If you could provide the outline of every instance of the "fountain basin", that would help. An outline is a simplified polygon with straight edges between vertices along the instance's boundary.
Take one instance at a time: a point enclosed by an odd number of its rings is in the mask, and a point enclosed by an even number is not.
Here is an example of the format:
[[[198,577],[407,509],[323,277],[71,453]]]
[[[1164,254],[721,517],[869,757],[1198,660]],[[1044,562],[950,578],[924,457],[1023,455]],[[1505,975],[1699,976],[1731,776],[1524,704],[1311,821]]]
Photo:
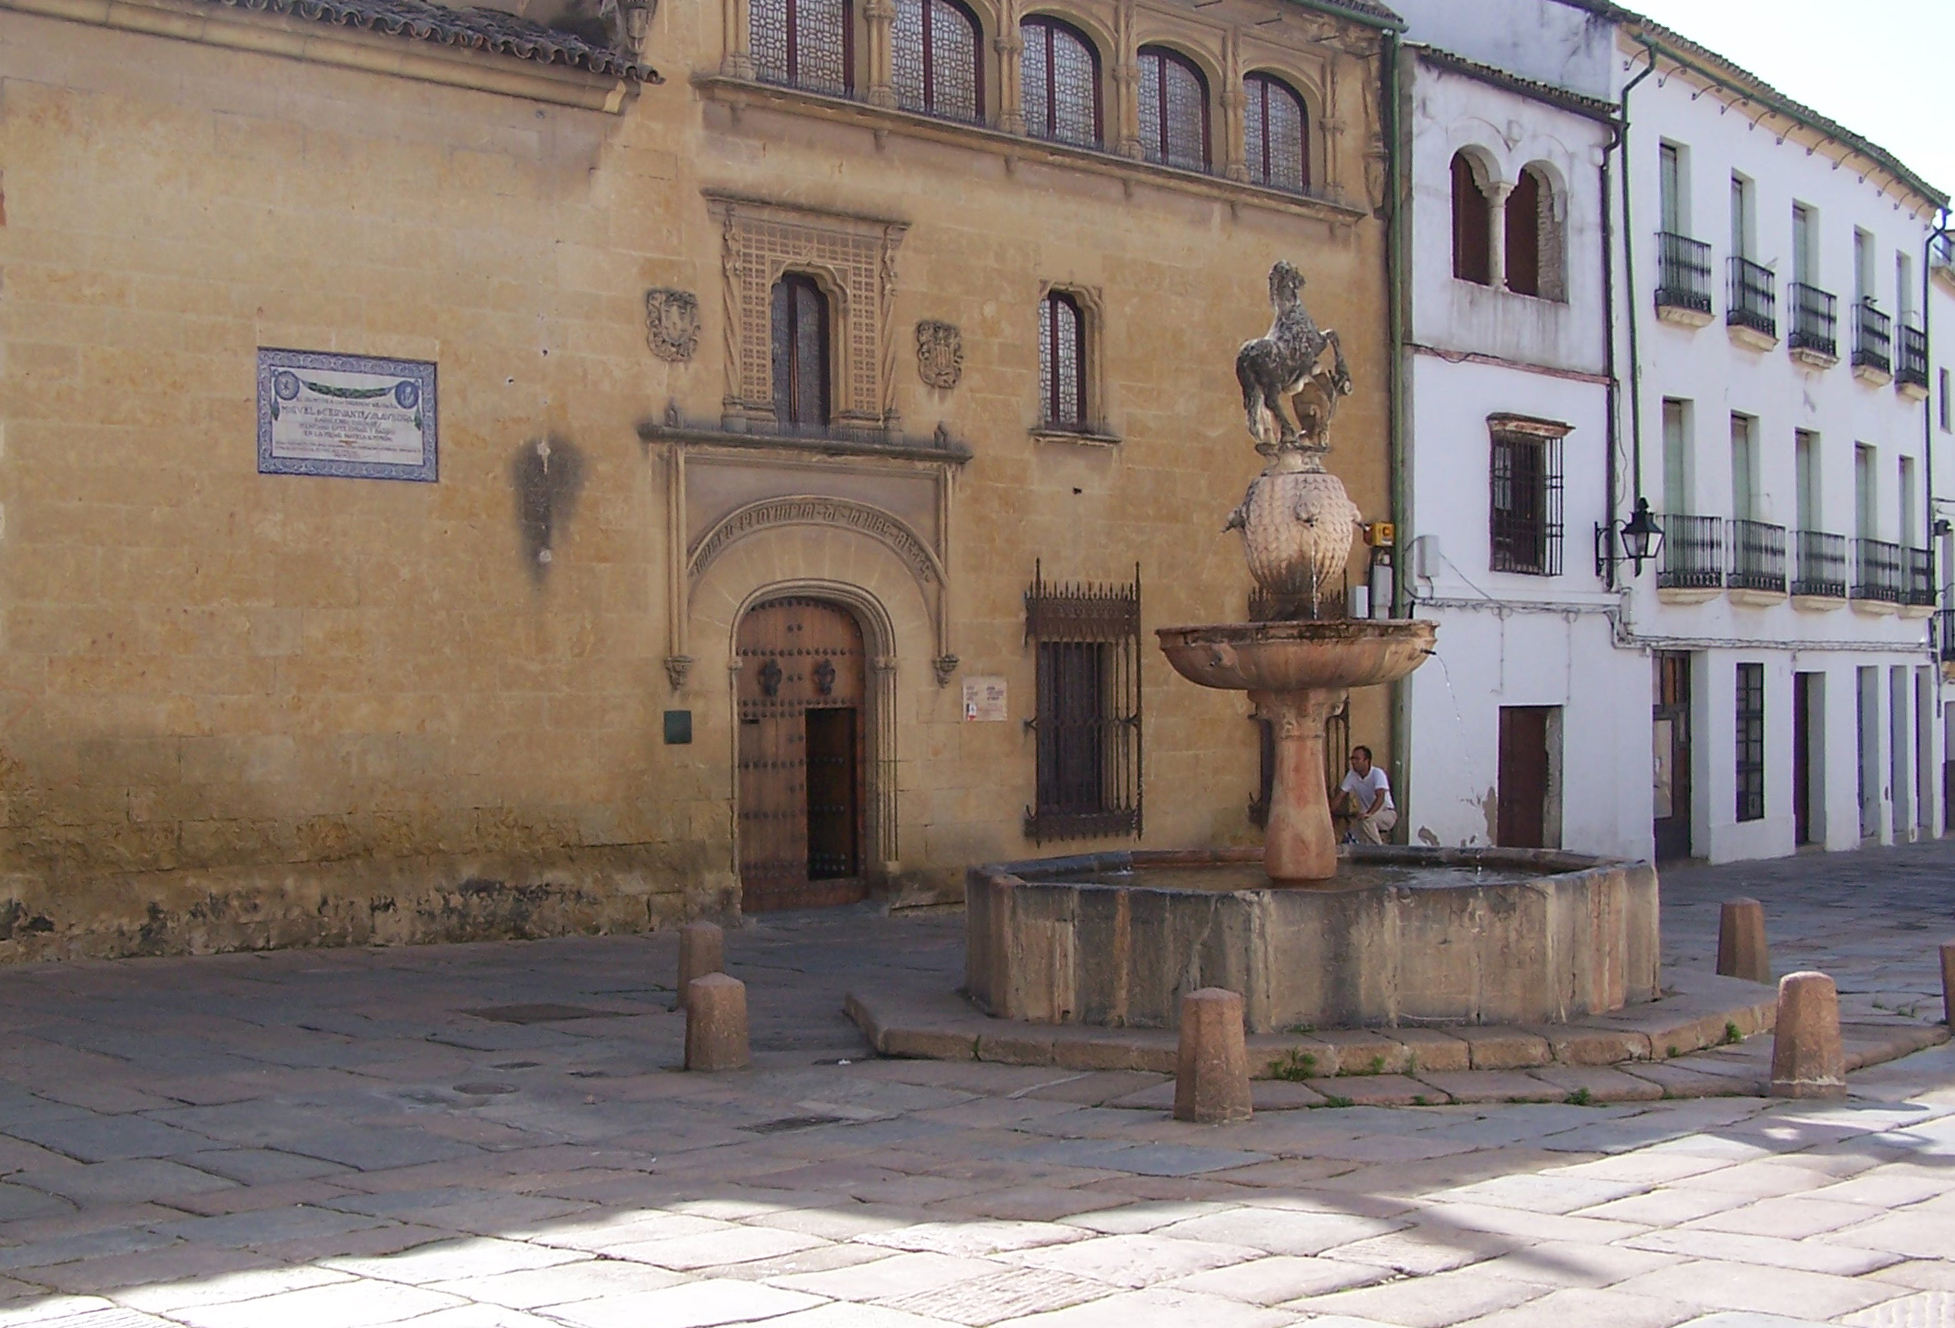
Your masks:
[[[1407,676],[1433,651],[1437,624],[1423,620],[1334,619],[1184,626],[1156,629],[1161,648],[1178,674],[1201,685],[1219,689],[1282,693],[1338,689],[1386,684]]]
[[[1242,993],[1248,1031],[1413,1024],[1560,1023],[1653,1000],[1659,995],[1658,884],[1653,866],[1552,851],[1356,846],[1342,853],[1347,874],[1326,882],[1286,886],[1259,875],[1259,851],[1110,853],[973,867],[967,875],[967,994],[993,1016],[1049,1024],[1174,1028],[1181,993],[1215,985]]]

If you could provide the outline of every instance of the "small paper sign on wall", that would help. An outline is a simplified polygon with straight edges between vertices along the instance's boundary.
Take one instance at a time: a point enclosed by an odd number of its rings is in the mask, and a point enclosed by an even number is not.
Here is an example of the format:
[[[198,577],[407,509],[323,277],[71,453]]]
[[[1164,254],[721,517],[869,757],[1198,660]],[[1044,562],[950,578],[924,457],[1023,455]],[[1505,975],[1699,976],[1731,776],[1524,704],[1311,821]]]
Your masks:
[[[1008,720],[1007,689],[1006,680],[1002,677],[970,677],[962,682],[965,721],[986,722],[1002,722]]]
[[[437,479],[436,365],[427,362],[260,348],[257,368],[258,472],[433,482]]]

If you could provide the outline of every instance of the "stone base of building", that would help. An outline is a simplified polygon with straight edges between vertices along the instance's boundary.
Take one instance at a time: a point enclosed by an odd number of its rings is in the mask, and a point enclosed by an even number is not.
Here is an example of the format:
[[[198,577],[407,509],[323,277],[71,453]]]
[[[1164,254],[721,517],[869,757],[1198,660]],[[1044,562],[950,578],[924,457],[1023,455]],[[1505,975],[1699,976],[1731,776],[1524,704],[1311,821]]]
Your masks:
[[[33,873],[0,873],[0,961],[204,954],[285,947],[439,943],[646,931],[696,917],[738,916],[740,886],[723,861],[711,864],[705,846],[613,845],[571,847],[528,854],[441,855],[198,869],[75,878]]]

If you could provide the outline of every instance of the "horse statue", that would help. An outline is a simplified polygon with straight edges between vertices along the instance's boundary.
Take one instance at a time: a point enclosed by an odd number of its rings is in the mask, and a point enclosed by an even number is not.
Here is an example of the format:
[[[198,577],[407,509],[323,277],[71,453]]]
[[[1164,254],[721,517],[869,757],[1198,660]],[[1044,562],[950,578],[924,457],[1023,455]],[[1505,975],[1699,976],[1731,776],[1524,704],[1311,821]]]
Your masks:
[[[1301,303],[1302,274],[1288,261],[1278,261],[1270,271],[1269,290],[1275,316],[1267,336],[1244,343],[1236,358],[1236,375],[1241,386],[1248,429],[1258,441],[1257,451],[1266,456],[1289,450],[1319,452],[1328,450],[1323,438],[1339,397],[1351,393],[1352,383],[1336,332],[1319,328]],[[1302,428],[1302,440],[1282,405],[1290,397]],[[1333,366],[1326,371],[1320,364],[1327,352],[1333,356]]]

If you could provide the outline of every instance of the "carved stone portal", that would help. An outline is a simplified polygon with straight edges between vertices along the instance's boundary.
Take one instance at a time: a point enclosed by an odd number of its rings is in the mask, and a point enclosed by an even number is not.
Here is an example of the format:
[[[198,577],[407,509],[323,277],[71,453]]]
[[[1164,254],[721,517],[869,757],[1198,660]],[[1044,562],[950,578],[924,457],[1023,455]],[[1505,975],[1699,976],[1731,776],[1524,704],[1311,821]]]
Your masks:
[[[653,288],[646,292],[646,323],[649,348],[660,358],[672,362],[689,362],[696,352],[700,323],[698,298],[693,293],[669,288]]]
[[[915,330],[919,376],[927,386],[944,390],[954,389],[961,380],[963,353],[960,330],[954,325],[939,321],[924,320],[917,323]]]

